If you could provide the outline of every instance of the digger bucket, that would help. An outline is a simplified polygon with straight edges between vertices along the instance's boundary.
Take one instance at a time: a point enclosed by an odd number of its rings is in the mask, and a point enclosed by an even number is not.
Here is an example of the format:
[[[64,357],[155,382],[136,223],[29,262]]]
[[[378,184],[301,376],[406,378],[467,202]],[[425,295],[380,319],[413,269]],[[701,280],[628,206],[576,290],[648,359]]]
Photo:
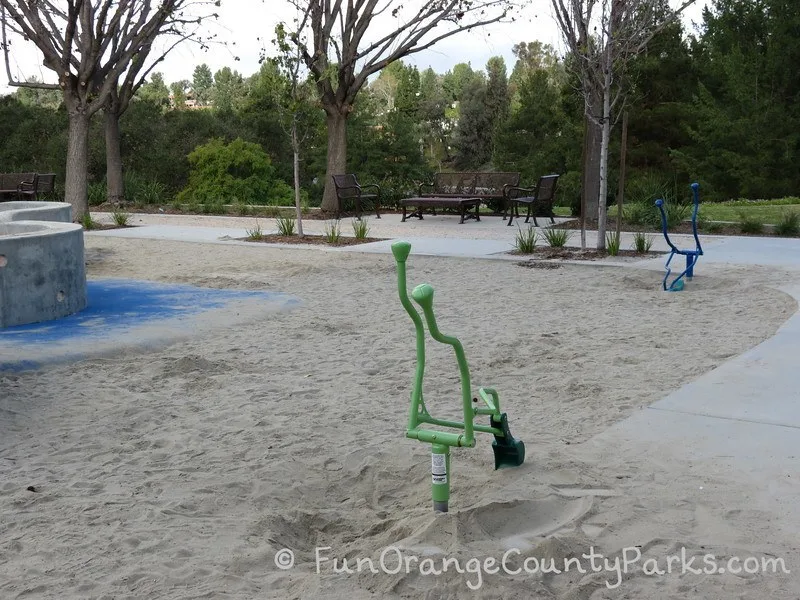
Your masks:
[[[495,470],[508,467],[515,467],[523,464],[525,456],[525,446],[522,440],[517,440],[511,435],[509,427],[506,413],[501,413],[498,421],[494,416],[489,417],[491,427],[498,428],[503,432],[503,436],[495,435],[492,445],[495,461]]]

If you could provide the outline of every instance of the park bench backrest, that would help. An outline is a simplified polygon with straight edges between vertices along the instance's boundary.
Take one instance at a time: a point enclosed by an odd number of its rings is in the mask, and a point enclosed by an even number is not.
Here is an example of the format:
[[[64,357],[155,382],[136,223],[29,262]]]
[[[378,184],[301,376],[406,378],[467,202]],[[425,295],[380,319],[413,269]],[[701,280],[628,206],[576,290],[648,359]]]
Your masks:
[[[552,207],[555,199],[555,194],[559,175],[555,174],[540,177],[537,186],[535,196],[537,200],[537,208],[540,210],[552,211]]]
[[[54,188],[56,174],[52,173],[47,173],[45,174],[39,174],[37,190],[39,194],[46,194],[52,192]]]
[[[445,173],[439,172],[434,176],[433,194],[464,195],[469,195],[474,193],[476,177],[476,173],[465,173],[461,172]]]
[[[473,196],[503,196],[505,186],[519,186],[520,176],[519,172],[453,172],[451,173],[437,173],[434,179],[433,194],[440,194]]]
[[[30,182],[34,180],[36,173],[4,173],[0,175],[0,189],[5,190],[16,190],[22,182]]]
[[[511,187],[518,186],[520,181],[520,173],[516,172],[483,172],[477,174],[477,179],[474,194],[482,196],[503,196],[505,186]]]
[[[344,174],[340,175],[332,175],[338,198],[350,198],[358,196],[359,188],[360,187],[355,174]]]

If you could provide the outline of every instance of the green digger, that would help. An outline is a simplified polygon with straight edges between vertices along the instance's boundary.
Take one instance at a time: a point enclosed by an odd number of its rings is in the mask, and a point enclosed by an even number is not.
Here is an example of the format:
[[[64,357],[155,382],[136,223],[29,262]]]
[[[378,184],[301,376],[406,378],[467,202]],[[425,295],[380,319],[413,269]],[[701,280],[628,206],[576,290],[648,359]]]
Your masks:
[[[432,489],[434,512],[448,512],[450,485],[450,447],[474,447],[476,443],[474,432],[493,434],[494,438],[492,445],[496,469],[521,465],[524,461],[525,451],[524,443],[511,435],[506,413],[501,412],[499,397],[493,388],[479,388],[478,395],[483,402],[483,406],[472,396],[469,370],[462,345],[456,337],[444,335],[439,331],[433,311],[433,288],[428,284],[421,284],[412,290],[411,297],[421,307],[432,338],[438,342],[452,346],[458,363],[460,374],[463,412],[463,422],[441,419],[431,416],[425,405],[422,388],[425,366],[425,333],[422,319],[408,297],[406,279],[406,261],[411,249],[410,242],[399,241],[392,244],[392,252],[397,264],[398,286],[400,301],[415,325],[417,361],[406,437],[432,444]],[[474,424],[474,418],[479,415],[489,416],[489,425]],[[449,431],[427,428],[431,425],[456,430]]]

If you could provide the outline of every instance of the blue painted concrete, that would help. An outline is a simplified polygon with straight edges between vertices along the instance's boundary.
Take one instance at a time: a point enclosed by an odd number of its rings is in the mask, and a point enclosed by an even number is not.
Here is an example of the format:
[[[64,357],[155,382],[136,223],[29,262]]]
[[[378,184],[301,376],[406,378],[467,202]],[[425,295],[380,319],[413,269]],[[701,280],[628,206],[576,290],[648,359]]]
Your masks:
[[[86,358],[103,353],[103,349],[112,349],[133,345],[160,345],[197,329],[202,323],[207,329],[216,323],[221,325],[225,320],[219,311],[232,308],[261,308],[242,312],[261,313],[290,308],[299,304],[299,299],[285,294],[260,291],[200,288],[188,285],[163,284],[143,281],[106,279],[87,282],[88,306],[83,311],[57,320],[0,329],[0,372],[29,370],[49,363]]]

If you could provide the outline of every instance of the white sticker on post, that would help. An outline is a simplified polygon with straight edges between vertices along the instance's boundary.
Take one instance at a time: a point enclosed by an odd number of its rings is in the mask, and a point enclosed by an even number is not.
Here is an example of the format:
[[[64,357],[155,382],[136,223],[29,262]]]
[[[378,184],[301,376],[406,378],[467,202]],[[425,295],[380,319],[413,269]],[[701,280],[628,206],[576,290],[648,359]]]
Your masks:
[[[432,465],[431,469],[432,475],[432,480],[433,484],[447,484],[447,461],[446,463],[447,456],[444,454],[438,454],[432,453]]]

